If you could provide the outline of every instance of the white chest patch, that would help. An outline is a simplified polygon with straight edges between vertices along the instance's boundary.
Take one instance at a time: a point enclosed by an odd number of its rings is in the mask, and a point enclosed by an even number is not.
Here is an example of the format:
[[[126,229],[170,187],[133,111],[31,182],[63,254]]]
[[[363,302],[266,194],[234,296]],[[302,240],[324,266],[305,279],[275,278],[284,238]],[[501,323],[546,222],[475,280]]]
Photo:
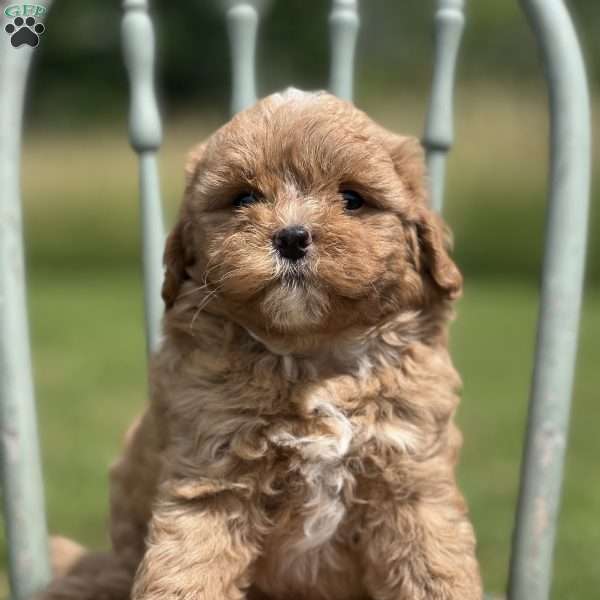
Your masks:
[[[276,431],[270,436],[271,442],[278,446],[295,449],[302,458],[299,470],[307,485],[307,497],[302,510],[304,536],[296,540],[288,549],[291,555],[297,556],[323,546],[335,533],[345,513],[345,508],[341,499],[341,493],[345,482],[349,481],[352,477],[343,464],[343,459],[349,450],[353,435],[352,425],[347,417],[331,403],[316,396],[309,403],[308,409],[320,419],[319,423],[327,432],[321,431],[317,434],[297,436],[288,431]]]

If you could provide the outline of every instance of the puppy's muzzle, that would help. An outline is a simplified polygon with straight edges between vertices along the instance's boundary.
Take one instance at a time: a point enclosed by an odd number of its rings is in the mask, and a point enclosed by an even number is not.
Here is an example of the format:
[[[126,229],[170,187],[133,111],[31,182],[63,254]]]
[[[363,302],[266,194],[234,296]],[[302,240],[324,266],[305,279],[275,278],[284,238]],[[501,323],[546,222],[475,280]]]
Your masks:
[[[304,226],[298,225],[293,225],[277,231],[273,237],[273,244],[280,256],[291,261],[295,261],[299,260],[305,256],[312,241],[310,232]]]

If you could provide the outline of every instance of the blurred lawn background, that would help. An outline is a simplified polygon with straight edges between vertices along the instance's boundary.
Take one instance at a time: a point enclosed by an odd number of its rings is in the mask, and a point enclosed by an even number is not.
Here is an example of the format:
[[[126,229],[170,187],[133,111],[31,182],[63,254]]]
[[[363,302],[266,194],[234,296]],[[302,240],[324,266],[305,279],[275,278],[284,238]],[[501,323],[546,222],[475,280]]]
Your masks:
[[[31,88],[23,160],[23,189],[32,341],[50,531],[65,534],[93,547],[106,547],[107,467],[116,456],[126,426],[145,403],[146,390],[139,252],[136,161],[126,142],[127,81],[120,61],[118,2],[98,3],[91,0],[57,0],[48,21]],[[454,357],[464,379],[464,398],[459,417],[466,439],[459,473],[476,528],[486,589],[501,595],[505,587],[533,352],[543,231],[547,151],[546,100],[534,42],[515,1],[480,0],[470,3],[456,99],[457,146],[450,157],[446,216],[455,233],[455,254],[467,280],[453,332]],[[165,209],[170,224],[182,193],[182,166],[186,150],[227,118],[229,65],[223,18],[216,1],[176,3],[154,2],[160,60],[158,77],[165,123],[165,139],[160,158]],[[595,171],[587,282],[563,505],[557,547],[553,600],[595,598],[600,584],[600,490],[597,424],[600,419],[600,265],[598,176]],[[431,69],[430,31],[433,2],[394,3],[364,0],[356,88],[357,104],[390,129],[417,134],[421,133]],[[266,93],[292,84],[309,89],[325,87],[328,57],[326,22],[328,1],[262,3],[265,13],[259,46],[261,93]],[[600,4],[595,0],[570,1],[587,55],[595,109],[600,53]],[[0,597],[6,596],[6,554],[0,554]]]

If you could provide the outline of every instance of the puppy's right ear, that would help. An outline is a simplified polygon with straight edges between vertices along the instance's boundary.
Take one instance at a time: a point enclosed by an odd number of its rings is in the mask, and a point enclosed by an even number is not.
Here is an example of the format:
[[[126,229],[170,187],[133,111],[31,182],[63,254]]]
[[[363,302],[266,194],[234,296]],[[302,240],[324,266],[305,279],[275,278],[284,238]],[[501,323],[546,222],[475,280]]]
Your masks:
[[[208,143],[204,142],[193,147],[188,153],[186,157],[184,170],[185,172],[185,176],[186,188],[188,188],[193,182],[197,174],[199,165],[204,155],[207,144]]]
[[[189,260],[189,251],[186,251],[185,236],[185,220],[181,217],[167,238],[163,259],[163,263],[165,267],[165,272],[162,290],[162,296],[167,311],[172,307],[179,293],[180,288],[186,278],[186,267]]]
[[[163,259],[163,263],[165,267],[165,274],[162,289],[162,296],[167,310],[172,307],[179,293],[180,288],[187,277],[186,269],[193,261],[187,229],[189,225],[189,219],[185,214],[185,209],[182,209],[178,222],[167,238]],[[198,168],[204,154],[206,142],[197,145],[189,151],[186,157],[184,170],[185,174],[185,184],[184,207],[191,194],[191,187],[194,182],[198,172]]]

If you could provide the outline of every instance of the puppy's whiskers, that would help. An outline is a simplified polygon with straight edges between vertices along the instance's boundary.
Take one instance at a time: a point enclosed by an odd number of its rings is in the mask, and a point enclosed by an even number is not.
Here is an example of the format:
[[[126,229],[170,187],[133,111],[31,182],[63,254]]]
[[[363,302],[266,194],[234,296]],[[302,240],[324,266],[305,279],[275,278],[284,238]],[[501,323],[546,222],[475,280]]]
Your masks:
[[[201,312],[206,306],[218,293],[223,286],[222,284],[213,290],[209,291],[205,298],[200,302],[195,311],[190,322],[190,331],[193,336],[194,332],[193,330],[195,322],[197,318]]]
[[[202,291],[208,287],[208,286],[207,282],[202,285],[187,291],[179,295],[179,299],[180,298],[186,297],[199,292]]]
[[[204,290],[208,290],[207,294],[200,302],[196,308],[190,322],[190,330],[193,336],[193,327],[199,315],[202,311],[218,294],[224,287],[227,281],[239,275],[244,271],[241,267],[234,268],[224,274],[214,282],[208,282],[207,279],[211,269],[212,270],[218,265],[215,265],[207,271],[204,277],[205,283],[201,286],[189,291],[184,295],[190,295]],[[212,289],[209,288],[214,285],[217,285]]]

